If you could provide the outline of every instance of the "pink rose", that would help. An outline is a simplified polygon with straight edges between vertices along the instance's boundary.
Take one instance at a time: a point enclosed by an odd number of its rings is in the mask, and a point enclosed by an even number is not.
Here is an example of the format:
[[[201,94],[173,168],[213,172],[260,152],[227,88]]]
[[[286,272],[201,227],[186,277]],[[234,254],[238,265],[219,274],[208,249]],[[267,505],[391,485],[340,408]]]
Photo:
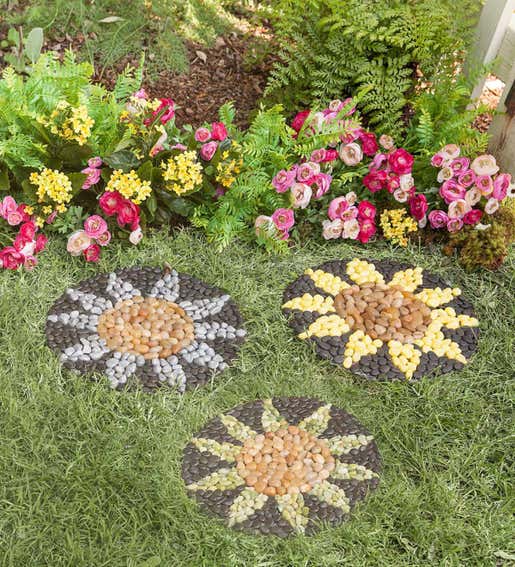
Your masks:
[[[426,213],[428,209],[427,200],[424,194],[419,194],[410,198],[409,201],[410,213],[412,217],[418,221],[424,218]]]
[[[345,221],[343,225],[342,238],[355,240],[357,239],[361,229],[359,222],[355,219],[350,219],[352,220]]]
[[[499,201],[502,201],[507,195],[511,180],[511,174],[499,174],[494,182],[494,186],[492,196]]]
[[[374,157],[372,161],[368,166],[370,171],[376,170],[380,169],[387,160],[387,155],[383,153],[379,153],[374,156]]]
[[[298,133],[300,131],[304,124],[307,118],[311,112],[310,110],[305,110],[300,112],[294,117],[294,118],[291,125],[294,130]]]
[[[496,163],[495,157],[489,154],[485,154],[477,157],[472,161],[471,168],[477,176],[488,176],[496,174],[500,170]]]
[[[331,239],[335,239],[339,238],[342,234],[344,223],[341,219],[336,219],[332,221],[324,220],[322,224],[323,228],[322,234],[323,238],[327,240]]]
[[[447,223],[449,219],[447,213],[441,210],[434,210],[429,213],[428,217],[430,224],[433,229],[439,229],[447,226]]]
[[[222,122],[215,122],[211,124],[212,130],[212,131],[211,135],[213,140],[219,141],[223,141],[224,140],[228,137],[228,133],[225,124]]]
[[[325,150],[325,156],[322,162],[329,162],[334,161],[339,158],[338,157],[338,152],[334,149],[329,149]]]
[[[475,182],[476,178],[475,174],[472,169],[468,169],[460,174],[458,177],[458,183],[464,187],[468,188],[469,187]]]
[[[0,204],[0,214],[3,218],[7,218],[8,214],[16,211],[18,207],[17,203],[12,196],[8,195],[3,200]]]
[[[82,189],[87,190],[91,188],[91,187],[99,182],[101,177],[101,170],[89,167],[87,167],[80,172],[87,175],[87,179],[83,182]]]
[[[201,158],[205,161],[210,161],[213,157],[217,150],[218,146],[217,142],[216,141],[212,141],[203,145],[200,150],[200,154]]]
[[[14,248],[19,252],[25,257],[28,256],[32,256],[35,252],[35,241],[25,238],[19,234],[18,234],[15,239],[13,243]]]
[[[148,96],[144,88],[142,88],[135,92],[133,96],[138,99],[142,99],[145,100],[149,97]]]
[[[194,135],[195,140],[198,142],[204,143],[210,140],[211,138],[211,133],[208,128],[203,127],[199,127],[196,131]]]
[[[129,236],[129,240],[133,245],[137,245],[141,241],[143,237],[143,233],[141,228],[138,225],[138,227],[131,231],[130,235]]]
[[[375,134],[361,130],[358,135],[359,140],[360,139],[364,155],[370,156],[374,155],[378,150],[378,146]]]
[[[400,187],[400,177],[392,172],[388,172],[390,173],[387,173],[386,185],[388,192],[392,193]]]
[[[294,213],[292,209],[278,208],[272,215],[272,220],[275,225],[279,231],[287,231],[294,226]]]
[[[391,170],[395,173],[399,175],[410,173],[413,163],[414,159],[412,155],[402,148],[399,148],[388,155],[388,163]]]
[[[405,192],[409,191],[413,186],[414,188],[414,180],[412,175],[410,174],[405,174],[400,176],[399,177],[399,185],[400,189]]]
[[[463,218],[463,222],[466,224],[470,225],[474,225],[478,223],[481,219],[482,215],[482,211],[478,209],[472,209],[465,214]]]
[[[31,241],[35,238],[36,230],[36,226],[34,222],[30,221],[23,223],[20,228],[18,234],[23,238],[29,241]]]
[[[476,179],[475,183],[482,195],[486,196],[492,194],[494,185],[492,178],[488,175],[478,175]]]
[[[313,183],[314,177],[320,173],[320,167],[318,163],[314,162],[305,162],[299,166],[296,172],[297,180],[300,182],[309,184]]]
[[[357,199],[357,196],[355,192],[353,191],[349,191],[345,196],[346,200],[348,201],[349,205],[354,205]]]
[[[358,218],[360,221],[369,220],[373,220],[376,214],[376,207],[370,202],[364,199],[358,206]]]
[[[463,226],[463,222],[462,219],[458,218],[452,218],[448,220],[447,225],[447,229],[450,233],[454,233],[459,231]]]
[[[105,220],[101,216],[97,215],[93,215],[84,220],[84,229],[86,233],[90,238],[95,239],[104,233],[107,229],[107,224]]]
[[[494,198],[490,198],[485,205],[484,210],[485,213],[489,215],[494,214],[499,208],[499,201]]]
[[[312,196],[312,189],[308,185],[300,183],[295,183],[291,188],[291,192],[292,208],[300,208],[302,209],[306,208],[310,201]]]
[[[380,144],[384,149],[388,151],[393,149],[395,145],[392,137],[384,134],[380,136],[379,141]]]
[[[23,222],[23,215],[18,209],[16,210],[8,213],[6,217],[7,223],[11,226],[16,226]]]
[[[107,191],[102,194],[99,200],[99,205],[102,211],[108,216],[112,216],[117,213],[125,199],[120,193],[116,191],[112,192],[111,191]]]
[[[67,246],[67,251],[73,256],[78,256],[86,250],[92,243],[90,238],[84,230],[78,230],[70,235],[68,239]]]
[[[131,201],[126,198],[119,209],[117,213],[117,222],[120,227],[123,227],[128,224],[131,231],[135,230],[139,226],[140,220],[140,215],[139,217],[140,210],[139,206],[135,204]]]
[[[398,188],[393,192],[393,196],[396,201],[402,203],[403,203],[407,202],[411,195],[409,191],[405,191],[400,188]]]
[[[153,113],[153,119],[162,112],[163,112],[162,116],[161,116],[160,120],[163,125],[167,123],[174,117],[175,113],[175,104],[173,100],[168,98],[160,98],[160,104],[157,109]]]
[[[431,165],[439,168],[447,164],[448,160],[448,158],[441,153],[439,152],[435,154],[434,154],[431,159]]]
[[[477,187],[473,187],[467,191],[465,195],[465,200],[471,207],[478,203],[481,199],[481,193]]]
[[[370,191],[374,193],[382,189],[386,186],[387,174],[383,169],[378,171],[372,171],[363,178],[363,183]]]
[[[346,145],[341,145],[339,152],[340,159],[348,166],[352,166],[356,165],[360,163],[363,157],[363,153],[361,148],[358,143],[353,142]]]
[[[256,235],[259,236],[265,231],[269,232],[274,225],[271,217],[263,215],[259,215],[255,220],[254,224]]]
[[[334,220],[342,218],[342,214],[348,209],[350,205],[345,196],[341,197],[338,197],[332,200],[329,205],[328,210],[328,215],[329,219]]]
[[[360,231],[358,235],[358,240],[362,243],[367,243],[370,239],[376,232],[376,227],[373,221],[369,220],[366,220],[361,223],[360,227]]]
[[[356,219],[358,216],[358,207],[354,206],[350,206],[350,207],[341,213],[340,219],[346,222],[346,221]]]
[[[449,204],[448,213],[449,218],[462,218],[472,207],[463,199],[459,199],[454,201]]]
[[[43,234],[41,233],[37,235],[35,242],[35,252],[36,254],[44,250],[47,244],[48,240],[48,238]]]
[[[310,161],[318,163],[323,162],[325,161],[326,153],[326,149],[322,148],[318,149],[317,149],[312,152],[310,157]]]
[[[99,235],[96,239],[97,243],[101,246],[107,246],[109,243],[111,239],[111,234],[109,230],[106,230],[106,231]]]
[[[449,180],[444,182],[440,188],[439,193],[446,203],[447,204],[455,200],[464,198],[466,193],[466,189],[458,184],[453,180]]]
[[[462,158],[457,158],[451,161],[452,162],[448,165],[453,171],[455,176],[465,172],[468,168],[470,163],[469,159],[465,157],[460,157]]]
[[[460,149],[458,145],[454,144],[448,144],[440,151],[447,159],[452,160],[456,158],[460,155]]]
[[[24,259],[23,255],[19,252],[12,246],[8,246],[0,250],[0,266],[4,268],[4,269],[15,270],[23,263]]]
[[[97,244],[92,244],[82,252],[87,262],[98,262],[98,261],[100,257],[100,252],[101,250],[99,245]]]
[[[278,172],[272,180],[272,184],[278,193],[283,193],[287,191],[293,184],[295,180],[296,174],[296,170],[292,169],[288,170],[282,170]]]
[[[324,173],[320,173],[313,178],[312,182],[316,187],[315,194],[315,198],[319,199],[325,194],[327,193],[330,187],[332,180],[332,176],[328,174]]]
[[[91,168],[96,169],[100,168],[103,164],[103,162],[101,158],[99,157],[93,157],[88,160],[88,166]]]
[[[454,173],[452,169],[448,166],[444,166],[439,172],[437,176],[437,180],[440,184],[441,183],[445,181],[450,180],[454,177]]]

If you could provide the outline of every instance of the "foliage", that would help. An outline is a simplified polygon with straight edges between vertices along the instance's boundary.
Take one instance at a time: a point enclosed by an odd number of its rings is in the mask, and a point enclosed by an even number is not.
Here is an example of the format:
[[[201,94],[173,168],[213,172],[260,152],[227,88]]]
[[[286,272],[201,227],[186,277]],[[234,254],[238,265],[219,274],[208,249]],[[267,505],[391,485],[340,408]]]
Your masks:
[[[390,0],[310,0],[306,3],[295,0],[272,0],[269,13],[280,48],[280,59],[273,71],[265,94],[272,99],[285,97],[290,109],[311,105],[318,100],[327,101],[367,90],[360,104],[370,126],[379,132],[399,136],[403,129],[403,113],[405,106],[416,98],[418,88],[441,77],[451,77],[466,51],[472,37],[472,26],[481,4],[478,0],[419,0],[407,2],[397,2]]]

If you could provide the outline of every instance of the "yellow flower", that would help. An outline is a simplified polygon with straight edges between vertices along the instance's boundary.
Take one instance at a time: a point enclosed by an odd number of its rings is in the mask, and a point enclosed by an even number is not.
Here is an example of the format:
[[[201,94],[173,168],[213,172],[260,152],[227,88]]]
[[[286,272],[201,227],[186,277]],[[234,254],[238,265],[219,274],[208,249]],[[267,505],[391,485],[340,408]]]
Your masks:
[[[235,161],[234,159],[228,162],[219,162],[217,166],[217,170],[216,181],[220,183],[223,187],[228,188],[235,182],[236,176],[240,171],[242,160]]]
[[[67,101],[60,101],[50,116],[50,121],[48,124],[52,133],[60,136],[65,139],[75,141],[80,145],[84,145],[91,135],[91,130],[94,124],[94,120],[88,115],[88,111],[86,105],[81,105],[77,107],[72,107]]]
[[[174,157],[170,157],[167,161],[162,163],[161,166],[164,170],[163,177],[166,182],[167,189],[174,192],[179,195],[193,191],[201,185],[203,180],[202,175],[202,166],[197,160],[195,152],[191,151],[185,151]]]
[[[139,205],[151,194],[152,190],[149,181],[142,181],[134,170],[132,170],[128,173],[123,173],[122,170],[115,170],[112,175],[106,187],[106,191],[117,191],[124,197]]]
[[[418,226],[416,222],[413,218],[409,217],[404,209],[384,210],[380,218],[380,224],[385,238],[401,246],[407,246],[408,242],[407,233],[418,231]]]
[[[42,228],[44,226],[45,220],[41,217],[38,216],[36,219],[35,223],[38,228]]]
[[[40,173],[34,172],[30,175],[30,182],[37,186],[37,193],[39,203],[45,202],[47,198],[56,203],[61,204],[69,202],[72,197],[72,184],[68,177],[63,173],[56,170],[51,170],[45,167]]]
[[[34,208],[31,206],[25,205],[24,210],[25,214],[29,215],[33,215],[34,213]]]
[[[52,213],[53,209],[51,206],[44,206],[42,209],[43,214],[48,215],[50,215]]]

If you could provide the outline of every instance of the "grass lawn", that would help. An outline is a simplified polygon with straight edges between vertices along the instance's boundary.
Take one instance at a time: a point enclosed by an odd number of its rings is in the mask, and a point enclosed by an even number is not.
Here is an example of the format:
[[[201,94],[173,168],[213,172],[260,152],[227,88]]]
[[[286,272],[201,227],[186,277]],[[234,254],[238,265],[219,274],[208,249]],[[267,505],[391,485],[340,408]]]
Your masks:
[[[169,566],[356,566],[451,565],[482,566],[508,564],[513,525],[509,511],[510,378],[513,373],[513,266],[507,265],[500,273],[464,275],[454,260],[415,249],[395,250],[380,245],[361,247],[345,244],[310,245],[285,258],[274,258],[246,245],[234,245],[220,254],[198,235],[185,231],[173,239],[158,234],[129,249],[111,244],[97,267],[63,254],[63,243],[54,241],[34,272],[0,274],[0,566],[146,567]],[[276,395],[316,396],[352,412],[375,436],[385,465],[380,488],[355,510],[351,521],[335,529],[323,529],[315,536],[284,539],[248,536],[225,528],[222,523],[204,515],[186,495],[180,476],[182,450],[192,435],[210,418],[245,401]],[[112,392],[104,381],[90,382],[62,370],[55,355],[45,346],[44,327],[47,310],[64,289],[97,272],[138,264],[160,265],[165,262],[227,290],[240,305],[250,335],[234,367],[210,385],[182,397],[167,389],[153,395]],[[319,360],[307,346],[294,338],[280,311],[282,288],[306,268],[328,259],[355,255],[406,260],[444,275],[474,301],[481,324],[480,350],[465,371],[414,384],[361,382],[346,371]]]

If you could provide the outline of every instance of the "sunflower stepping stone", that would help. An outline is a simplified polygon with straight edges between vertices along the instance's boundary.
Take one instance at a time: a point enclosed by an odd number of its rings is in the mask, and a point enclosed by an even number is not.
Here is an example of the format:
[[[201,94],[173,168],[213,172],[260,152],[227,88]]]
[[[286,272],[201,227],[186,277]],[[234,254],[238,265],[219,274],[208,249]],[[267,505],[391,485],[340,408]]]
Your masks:
[[[249,532],[282,536],[314,533],[322,521],[335,525],[345,520],[353,506],[379,483],[380,459],[374,439],[353,416],[338,408],[315,399],[301,398],[274,398],[244,404],[209,422],[185,448],[182,475],[188,493],[199,502],[202,508],[213,515],[223,518],[229,527]]]
[[[471,304],[461,297],[461,290],[450,286],[440,278],[425,271],[421,268],[384,261],[353,259],[349,261],[331,261],[309,270],[285,289],[283,311],[299,339],[312,342],[320,356],[357,374],[373,380],[415,380],[437,372],[443,373],[461,369],[477,349],[478,323]]]
[[[246,335],[238,308],[227,294],[189,275],[150,267],[135,267],[97,276],[84,281],[75,288],[68,289],[55,303],[48,314],[46,326],[46,337],[48,346],[58,353],[63,366],[83,373],[102,372],[107,376],[112,387],[120,389],[140,381],[144,390],[152,390],[163,385],[174,386],[180,391],[206,383],[215,374],[224,370],[235,357]]]

